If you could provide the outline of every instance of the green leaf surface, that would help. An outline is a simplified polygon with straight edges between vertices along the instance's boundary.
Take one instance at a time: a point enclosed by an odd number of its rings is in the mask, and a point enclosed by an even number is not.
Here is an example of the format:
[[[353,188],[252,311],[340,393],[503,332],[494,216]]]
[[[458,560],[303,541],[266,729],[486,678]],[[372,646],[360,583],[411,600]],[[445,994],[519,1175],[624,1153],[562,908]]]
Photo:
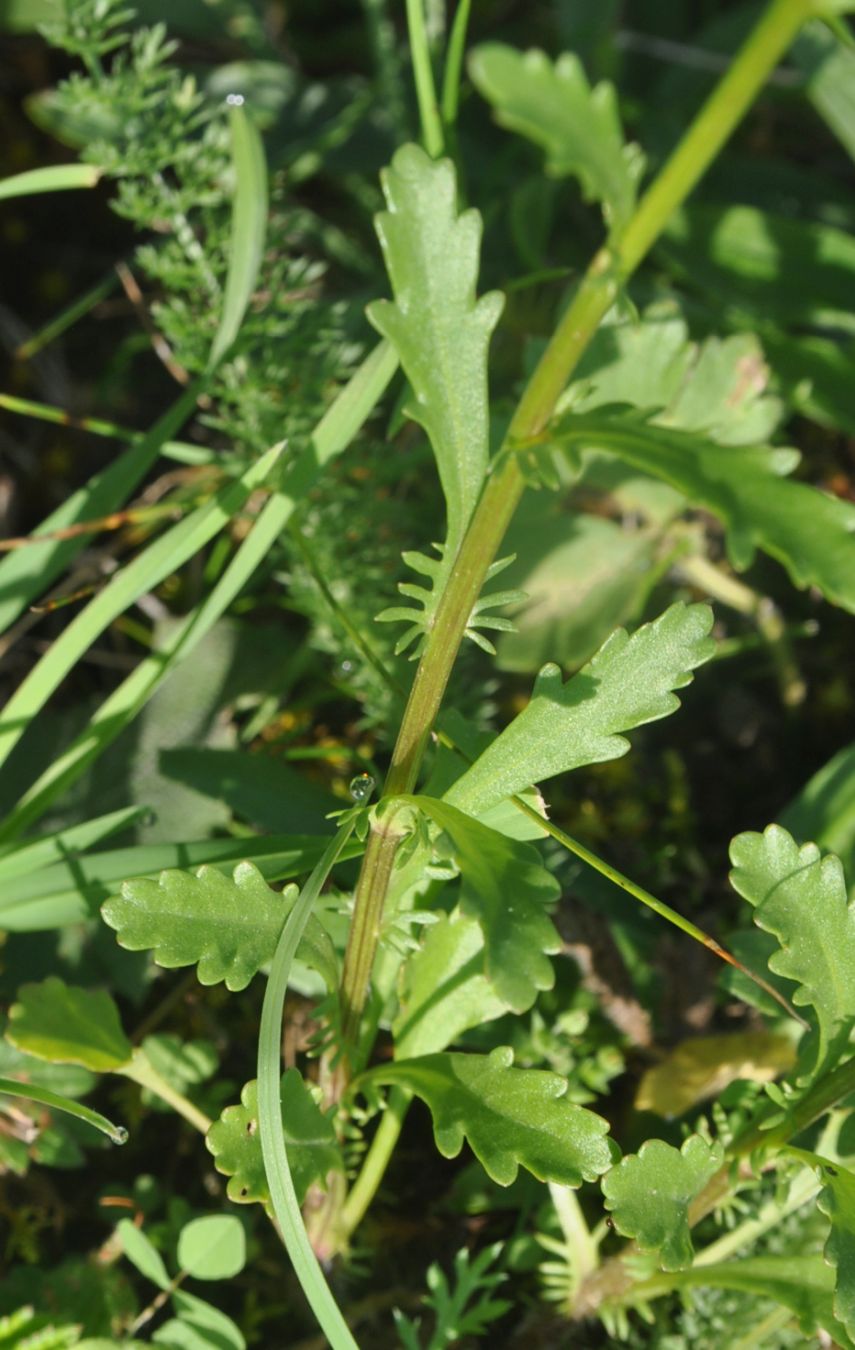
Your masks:
[[[840,1165],[821,1161],[820,1172],[824,1185],[817,1201],[819,1209],[830,1219],[831,1231],[824,1249],[825,1258],[837,1271],[833,1304],[835,1314],[845,1327],[850,1337],[855,1341],[855,1173]]]
[[[761,344],[753,334],[743,333],[692,342],[685,317],[670,301],[649,306],[640,319],[627,320],[615,309],[598,329],[580,361],[564,401],[576,411],[589,412],[605,404],[627,404],[647,410],[658,409],[653,420],[662,425],[704,433],[719,444],[748,445],[766,441],[781,420],[784,411],[780,400],[768,393],[770,373]]]
[[[783,476],[798,462],[794,452],[763,447],[729,447],[692,432],[663,427],[637,412],[616,407],[589,414],[570,415],[557,423],[557,435],[566,445],[599,448],[675,487],[694,505],[707,508],[726,524],[729,557],[739,571],[749,566],[758,547],[782,562],[796,586],[816,585],[828,599],[855,613],[855,505]]]
[[[223,981],[231,991],[242,990],[271,957],[284,923],[296,899],[299,888],[291,884],[281,894],[272,890],[253,863],[239,862],[230,879],[211,866],[201,867],[195,874],[179,870],[162,872],[157,880],[146,878],[124,882],[120,892],[101,907],[104,920],[116,931],[118,944],[130,950],[152,950],[156,962],[168,969],[196,963],[199,982],[206,986]],[[315,945],[327,954],[326,974],[336,965],[329,937],[315,932]]]
[[[22,985],[18,994],[18,1001],[11,1007],[6,1035],[13,1045],[31,1055],[54,1062],[77,1064],[97,1072],[108,1072],[127,1064],[132,1054],[132,1045],[123,1032],[117,1008],[111,997],[103,991],[92,991],[68,985],[58,977],[52,975],[42,982]]]
[[[769,959],[770,970],[798,984],[792,1000],[796,1006],[814,1008],[817,1028],[813,1073],[820,1072],[848,1039],[855,1015],[855,907],[849,904],[841,864],[832,854],[823,858],[814,843],[799,847],[787,831],[773,824],[762,833],[742,833],[732,841],[730,855],[733,866],[730,876],[733,887],[755,907],[754,923],[777,938],[781,949]]]
[[[261,263],[266,235],[268,207],[267,175],[264,149],[259,132],[242,105],[232,105],[229,111],[233,169],[235,178],[232,206],[232,219],[228,270],[219,327],[213,342],[208,365],[214,366],[234,342],[254,290]]]
[[[443,830],[451,844],[453,857],[463,877],[461,909],[465,916],[476,919],[483,931],[485,944],[485,973],[500,999],[514,1012],[528,1011],[540,991],[554,987],[554,971],[547,955],[559,951],[562,944],[545,907],[560,896],[560,885],[543,866],[535,847],[510,839],[451,806],[428,796],[406,798]]]
[[[62,860],[73,857],[101,842],[112,834],[121,833],[139,823],[149,812],[146,806],[131,806],[107,814],[32,841],[24,840],[12,846],[0,856],[0,879],[4,889],[3,900],[0,904],[0,913],[8,897],[6,886],[13,878],[23,875],[29,876]]]
[[[477,89],[492,106],[499,124],[528,138],[545,150],[547,172],[555,177],[576,176],[587,199],[601,202],[608,225],[618,229],[625,224],[634,209],[637,187],[643,168],[643,157],[637,145],[625,145],[614,86],[605,81],[591,89],[580,60],[572,53],[563,53],[554,64],[541,50],[522,52],[500,43],[486,43],[475,48],[469,59],[469,73]]]
[[[231,1279],[242,1270],[246,1261],[246,1237],[243,1225],[235,1215],[211,1215],[192,1220],[182,1228],[178,1238],[177,1257],[181,1269],[196,1278],[204,1280]]]
[[[844,231],[830,226],[765,212],[750,206],[692,205],[675,213],[661,238],[658,250],[691,285],[714,296],[717,305],[728,304],[765,322],[825,327],[855,333],[855,240]]]
[[[551,1071],[513,1068],[513,1051],[500,1046],[487,1055],[453,1053],[433,1054],[380,1066],[363,1075],[356,1083],[388,1084],[403,1087],[427,1103],[432,1114],[437,1148],[448,1159],[458,1156],[465,1138],[490,1177],[500,1185],[511,1185],[521,1165],[539,1179],[574,1187],[597,1178],[612,1163],[606,1120],[566,1099],[567,1081]]]
[[[395,347],[416,399],[405,410],[426,429],[435,455],[447,507],[448,526],[447,553],[454,554],[475,506],[486,471],[489,449],[487,386],[487,355],[489,341],[502,309],[502,297],[496,292],[475,299],[482,220],[475,210],[457,213],[455,171],[449,160],[433,161],[417,145],[402,146],[381,178],[388,209],[377,218],[377,228],[395,299],[371,304],[367,313],[373,325]]]
[[[855,158],[855,51],[845,45],[822,22],[814,21],[803,27],[790,51],[790,58],[805,75],[805,93],[813,106],[854,160]]]
[[[209,797],[226,802],[239,818],[261,829],[278,832],[286,829],[294,833],[314,833],[325,829],[325,816],[340,804],[338,799],[281,759],[260,753],[226,749],[182,746],[161,752],[158,765],[165,776]]]
[[[680,705],[673,691],[691,683],[692,671],[712,655],[715,643],[709,637],[713,616],[708,606],[677,604],[630,636],[622,628],[613,633],[590,663],[564,684],[558,666],[546,665],[537,679],[530,703],[446,793],[445,800],[469,814],[478,815],[527,786],[584,765],[621,757],[630,747],[622,732],[668,715]]]
[[[162,1290],[168,1290],[171,1284],[171,1280],[160,1253],[145,1233],[131,1219],[121,1219],[117,1226],[117,1233],[121,1242],[123,1252],[131,1263],[149,1280],[155,1284]]]
[[[206,1145],[213,1156],[217,1170],[228,1177],[227,1194],[236,1203],[260,1203],[269,1206],[269,1194],[258,1131],[257,1082],[253,1080],[243,1086],[240,1104],[227,1107],[206,1134]],[[332,1124],[322,1113],[297,1070],[292,1068],[283,1075],[281,1083],[282,1124],[288,1159],[298,1196],[302,1201],[311,1184],[323,1181],[329,1171],[341,1170],[342,1162]]]
[[[181,1350],[198,1350],[203,1346],[208,1350],[245,1350],[246,1344],[244,1336],[235,1322],[219,1309],[183,1289],[176,1289],[172,1294],[172,1304],[178,1316],[178,1324],[181,1328],[176,1340],[175,1321],[165,1324],[164,1331],[169,1327],[168,1336],[173,1344]],[[198,1339],[194,1341],[187,1338],[194,1333]],[[170,1344],[170,1340],[165,1338],[160,1344]],[[158,1339],[155,1332],[154,1341]]]
[[[789,1309],[797,1316],[801,1330],[807,1337],[821,1327],[829,1332],[840,1346],[847,1345],[846,1332],[834,1317],[832,1297],[834,1274],[820,1256],[800,1251],[796,1254],[753,1257],[711,1265],[702,1265],[677,1273],[670,1281],[674,1288],[707,1287],[728,1289],[772,1300]]]
[[[100,177],[100,170],[92,165],[78,164],[48,166],[26,171],[0,180],[0,201],[15,197],[55,192],[65,190],[94,187]]]
[[[209,863],[230,875],[235,863],[251,860],[266,879],[282,879],[310,869],[321,855],[327,841],[323,836],[279,836],[219,839],[141,845],[80,856],[5,883],[0,901],[0,921],[5,930],[19,932],[35,931],[78,922],[92,916],[122,881],[130,877],[153,875],[168,868],[191,867]],[[350,856],[362,851],[354,844]]]
[[[602,1187],[607,1208],[611,1211],[615,1226],[625,1236],[635,1238],[641,1250],[658,1252],[661,1265],[667,1271],[679,1270],[691,1264],[693,1251],[688,1220],[688,1205],[723,1164],[724,1150],[718,1142],[711,1144],[698,1135],[691,1135],[679,1150],[658,1139],[649,1140],[642,1145],[637,1155],[627,1156],[603,1178]]]
[[[400,1009],[393,1027],[397,1056],[408,1059],[443,1050],[458,1039],[463,1032],[504,1015],[509,1008],[485,974],[485,940],[481,924],[456,910],[427,928],[420,947],[408,960],[404,970]]]

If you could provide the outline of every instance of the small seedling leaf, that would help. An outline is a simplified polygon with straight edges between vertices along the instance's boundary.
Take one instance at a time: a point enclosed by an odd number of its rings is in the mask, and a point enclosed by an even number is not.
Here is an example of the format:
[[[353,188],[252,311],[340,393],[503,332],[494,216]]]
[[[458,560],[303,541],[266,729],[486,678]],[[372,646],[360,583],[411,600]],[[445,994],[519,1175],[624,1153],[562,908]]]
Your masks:
[[[231,1279],[243,1269],[246,1259],[246,1239],[243,1225],[235,1215],[211,1215],[192,1220],[182,1229],[178,1239],[177,1258],[181,1269],[197,1279],[208,1280]]]
[[[658,1252],[662,1269],[676,1271],[690,1265],[693,1253],[688,1220],[688,1205],[723,1164],[724,1150],[718,1142],[711,1144],[697,1134],[687,1139],[679,1150],[658,1139],[650,1140],[642,1145],[637,1155],[626,1156],[601,1182],[606,1205],[612,1212],[614,1224],[621,1233],[636,1240],[641,1250]]]
[[[169,1275],[160,1253],[147,1236],[132,1220],[126,1218],[119,1221],[117,1232],[125,1255],[138,1271],[162,1290],[169,1290],[171,1283]]]
[[[97,1072],[108,1072],[120,1068],[130,1060],[133,1048],[122,1030],[117,1006],[105,991],[91,991],[68,985],[55,975],[40,983],[22,985],[18,994],[19,1001],[11,1007],[6,1036],[19,1049],[37,1057],[57,1063],[77,1064]]]
[[[206,1134],[206,1145],[213,1156],[217,1170],[228,1177],[227,1194],[234,1202],[270,1204],[258,1129],[257,1084],[253,1079],[242,1088],[240,1104],[227,1107]],[[281,1089],[283,1129],[290,1167],[297,1195],[301,1201],[312,1182],[323,1181],[328,1172],[341,1169],[342,1162],[332,1125],[320,1110],[296,1069],[290,1069],[283,1075]]]

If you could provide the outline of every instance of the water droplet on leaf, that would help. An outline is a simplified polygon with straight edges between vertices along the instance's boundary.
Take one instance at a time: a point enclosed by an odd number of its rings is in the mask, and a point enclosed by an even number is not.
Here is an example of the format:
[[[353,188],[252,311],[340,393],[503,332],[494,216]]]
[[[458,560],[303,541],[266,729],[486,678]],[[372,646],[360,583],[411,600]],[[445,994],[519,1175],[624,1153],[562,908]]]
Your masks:
[[[349,790],[352,798],[358,804],[363,804],[369,799],[374,788],[374,780],[370,774],[362,773],[352,779],[349,786]]]
[[[226,96],[226,103],[231,106],[243,106],[245,101],[243,94],[231,93]]]
[[[115,1126],[112,1131],[110,1136],[113,1142],[119,1145],[123,1145],[127,1142],[129,1137],[128,1130],[122,1126]]]

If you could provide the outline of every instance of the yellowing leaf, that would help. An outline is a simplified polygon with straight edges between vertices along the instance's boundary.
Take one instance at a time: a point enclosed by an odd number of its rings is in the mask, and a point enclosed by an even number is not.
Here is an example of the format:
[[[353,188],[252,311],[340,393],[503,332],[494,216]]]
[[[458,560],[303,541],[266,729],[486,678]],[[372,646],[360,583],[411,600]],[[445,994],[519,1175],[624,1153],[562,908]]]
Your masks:
[[[682,1116],[699,1102],[717,1095],[734,1080],[747,1079],[757,1082],[769,1081],[791,1068],[795,1061],[795,1047],[787,1036],[762,1031],[694,1038],[683,1042],[662,1061],[643,1075],[635,1099],[635,1109],[652,1111],[666,1118]]]

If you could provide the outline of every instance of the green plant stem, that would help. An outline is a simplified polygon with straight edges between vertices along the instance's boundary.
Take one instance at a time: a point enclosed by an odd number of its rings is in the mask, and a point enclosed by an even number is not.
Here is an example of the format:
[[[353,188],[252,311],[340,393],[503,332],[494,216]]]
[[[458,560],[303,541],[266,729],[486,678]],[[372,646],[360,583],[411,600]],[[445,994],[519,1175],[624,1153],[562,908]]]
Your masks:
[[[340,1219],[342,1235],[345,1241],[356,1230],[374,1197],[393,1153],[411,1101],[411,1094],[396,1086],[389,1094],[384,1112],[358,1176],[348,1194],[343,1206]]]
[[[576,1193],[572,1188],[549,1182],[550,1196],[557,1215],[570,1259],[574,1289],[596,1268],[598,1260],[598,1244],[587,1223]]]
[[[175,1088],[157,1071],[142,1049],[137,1049],[129,1063],[117,1070],[118,1073],[152,1092],[171,1107],[201,1133],[206,1134],[212,1123],[211,1119]]]
[[[459,104],[459,97],[466,38],[472,0],[458,0],[457,6],[448,43],[442,84],[441,107],[442,120],[447,132],[456,126]]]
[[[515,450],[542,434],[573,371],[623,284],[637,267],[676,208],[685,199],[716,156],[802,24],[815,10],[809,0],[773,0],[721,81],[641,202],[618,240],[598,251],[527,385],[510,424],[506,445],[494,475],[488,480],[454,564],[412,686],[382,795],[411,793],[473,606],[526,485]],[[345,1044],[354,1045],[367,995],[386,887],[392,870],[394,847],[383,834],[372,833],[363,859],[343,971],[342,1000]],[[416,12],[424,33],[424,17],[419,0],[408,0],[408,14]],[[427,38],[422,56],[427,59]]]
[[[413,72],[424,146],[431,158],[438,158],[444,151],[444,139],[442,123],[437,102],[424,9],[424,0],[406,0],[406,8]]]
[[[94,286],[76,299],[17,349],[14,354],[17,360],[29,360],[89,312],[116,289],[119,283],[119,279],[115,269],[111,268],[109,272]]]
[[[688,1223],[693,1227],[709,1214],[726,1198],[732,1187],[733,1163],[748,1157],[757,1150],[775,1151],[784,1147],[829,1110],[855,1090],[855,1057],[819,1080],[778,1124],[764,1130],[763,1121],[751,1122],[731,1144],[726,1162],[688,1206]],[[623,1299],[633,1289],[634,1283],[630,1259],[637,1249],[631,1243],[625,1252],[613,1257],[597,1269],[581,1287],[573,1313],[576,1318],[590,1317],[603,1302]],[[646,1292],[654,1292],[652,1284],[644,1286]],[[657,1292],[667,1292],[671,1288],[663,1286]]]

